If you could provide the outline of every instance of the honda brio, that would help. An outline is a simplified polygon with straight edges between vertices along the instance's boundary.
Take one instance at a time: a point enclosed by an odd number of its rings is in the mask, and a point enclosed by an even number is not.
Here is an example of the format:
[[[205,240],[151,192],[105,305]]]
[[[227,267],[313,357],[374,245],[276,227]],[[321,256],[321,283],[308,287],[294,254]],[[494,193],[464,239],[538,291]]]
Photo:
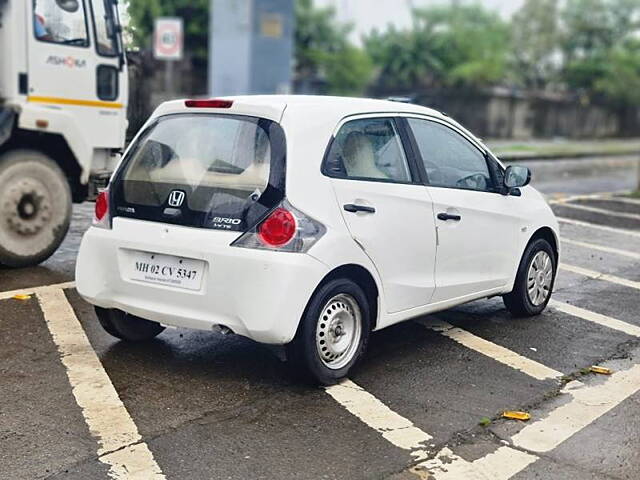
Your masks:
[[[534,316],[544,311],[552,292],[559,254],[558,223],[541,194],[529,185],[530,171],[522,166],[505,166],[474,136],[446,115],[424,107],[390,101],[308,96],[248,96],[218,99],[170,101],[158,107],[127,150],[108,187],[96,200],[94,224],[84,235],[77,263],[77,290],[95,308],[100,323],[109,334],[126,341],[150,340],[168,326],[231,332],[268,344],[286,345],[288,360],[319,383],[331,384],[344,377],[363,356],[370,333],[409,319],[482,298],[502,296],[507,309],[516,316]]]

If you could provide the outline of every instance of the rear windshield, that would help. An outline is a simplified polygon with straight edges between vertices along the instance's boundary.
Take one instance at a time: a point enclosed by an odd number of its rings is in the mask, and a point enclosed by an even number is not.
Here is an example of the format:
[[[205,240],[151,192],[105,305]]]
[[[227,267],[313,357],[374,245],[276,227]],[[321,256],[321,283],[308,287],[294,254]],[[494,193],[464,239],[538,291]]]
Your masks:
[[[112,187],[116,215],[208,228],[239,230],[246,228],[284,197],[284,135],[280,126],[268,120],[242,116],[197,114],[164,116],[143,133],[131,150]]]

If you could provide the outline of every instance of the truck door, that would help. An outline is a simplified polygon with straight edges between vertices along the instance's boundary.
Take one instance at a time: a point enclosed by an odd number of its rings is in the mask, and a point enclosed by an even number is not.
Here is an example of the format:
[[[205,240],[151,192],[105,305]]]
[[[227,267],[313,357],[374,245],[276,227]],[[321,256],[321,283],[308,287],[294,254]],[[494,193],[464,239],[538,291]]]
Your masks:
[[[34,104],[39,104],[46,108],[70,112],[70,121],[76,124],[88,144],[95,149],[121,147],[124,139],[126,92],[125,70],[122,66],[121,46],[113,0],[29,0],[31,9],[28,32],[28,102]],[[82,165],[91,159],[78,159]]]

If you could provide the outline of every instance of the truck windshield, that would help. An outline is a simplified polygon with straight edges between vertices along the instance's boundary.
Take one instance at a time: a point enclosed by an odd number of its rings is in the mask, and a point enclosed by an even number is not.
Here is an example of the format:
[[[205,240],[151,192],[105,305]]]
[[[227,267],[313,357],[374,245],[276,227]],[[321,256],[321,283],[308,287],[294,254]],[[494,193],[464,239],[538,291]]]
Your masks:
[[[96,47],[98,54],[105,56],[115,56],[118,54],[117,45],[117,37],[113,5],[111,0],[92,0],[92,9],[94,21],[96,40]]]
[[[73,11],[63,10],[55,0],[33,0],[33,21],[34,33],[37,39],[41,41],[84,47],[89,46],[89,41],[87,33],[87,27],[85,11],[82,2],[79,2],[79,7]]]

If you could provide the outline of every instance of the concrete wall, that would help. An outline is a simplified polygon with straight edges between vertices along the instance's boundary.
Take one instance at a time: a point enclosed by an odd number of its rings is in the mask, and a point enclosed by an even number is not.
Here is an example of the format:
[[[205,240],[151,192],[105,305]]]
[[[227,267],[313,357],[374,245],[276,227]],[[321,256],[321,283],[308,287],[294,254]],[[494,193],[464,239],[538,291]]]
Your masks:
[[[634,115],[623,115],[620,110],[604,104],[587,103],[579,98],[568,95],[553,95],[528,92],[514,92],[504,89],[494,89],[485,91],[440,90],[425,91],[413,96],[417,103],[437,109],[455,118],[480,136],[488,138],[512,138],[517,139],[558,137],[577,138],[600,138],[627,135],[634,130],[627,124],[634,119]]]

